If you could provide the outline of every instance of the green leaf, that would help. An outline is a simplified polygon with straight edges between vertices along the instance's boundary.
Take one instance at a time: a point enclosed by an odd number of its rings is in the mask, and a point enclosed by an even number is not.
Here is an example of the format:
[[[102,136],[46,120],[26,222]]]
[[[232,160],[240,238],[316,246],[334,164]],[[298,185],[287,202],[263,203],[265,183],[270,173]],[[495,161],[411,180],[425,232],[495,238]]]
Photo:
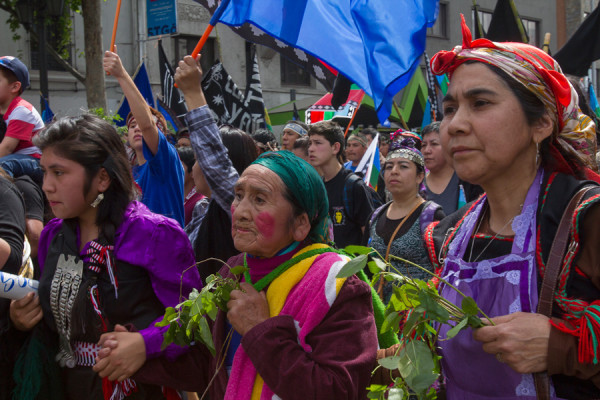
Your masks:
[[[479,309],[474,299],[470,297],[466,297],[462,299],[461,307],[462,311],[467,315],[471,315],[476,316],[479,314]]]
[[[457,324],[451,329],[447,332],[447,338],[450,339],[456,336],[461,330],[467,326],[468,321],[468,317],[466,317]]]
[[[426,313],[428,318],[435,320],[439,322],[446,323],[450,317],[449,312],[438,303],[435,298],[425,291],[421,291],[419,294],[420,307],[423,308]]]
[[[391,357],[387,357],[377,360],[379,364],[380,365],[385,368],[389,370],[394,370],[399,368],[399,364],[401,360],[401,356],[389,356]]]
[[[410,340],[400,352],[400,365],[399,370],[402,377],[410,388],[415,392],[419,393],[430,387],[435,381],[438,375],[434,373],[435,365],[431,349],[423,341],[417,340]]]
[[[368,258],[366,254],[362,254],[351,260],[347,263],[342,268],[337,275],[337,278],[346,278],[351,276],[362,270],[366,266]]]
[[[373,250],[372,248],[363,246],[353,245],[349,245],[344,248],[344,251],[351,254],[356,254],[363,255],[371,253]]]
[[[199,295],[199,291],[195,288],[193,288],[188,297],[189,300],[194,301]]]
[[[468,318],[468,325],[472,328],[479,328],[485,326],[485,325],[479,317],[470,315]]]
[[[205,344],[214,357],[216,353],[211,331],[206,318],[202,317],[199,323],[197,332],[199,333],[200,340]]]
[[[422,319],[421,314],[416,312],[413,310],[410,314],[407,320],[404,325],[403,332],[403,336],[406,337],[409,333],[413,326],[417,324],[420,319]]]
[[[401,315],[397,312],[391,312],[391,313],[387,315],[384,321],[381,326],[380,333],[384,333],[390,330],[394,331],[392,332],[396,332],[399,330],[399,326],[401,319]]]
[[[230,272],[234,275],[238,275],[242,274],[247,271],[248,271],[248,268],[243,265],[238,265],[240,266],[236,266],[230,269]]]
[[[402,400],[404,396],[404,391],[400,388],[394,387],[389,390],[388,393],[387,399],[390,400]]]

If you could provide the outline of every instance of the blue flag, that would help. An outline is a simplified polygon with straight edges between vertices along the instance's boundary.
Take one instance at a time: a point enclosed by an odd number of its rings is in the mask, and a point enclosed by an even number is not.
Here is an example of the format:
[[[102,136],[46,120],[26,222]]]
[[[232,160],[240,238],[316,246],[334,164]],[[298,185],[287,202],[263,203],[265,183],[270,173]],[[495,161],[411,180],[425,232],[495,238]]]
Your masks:
[[[50,108],[48,101],[41,95],[40,94],[41,101],[42,101],[44,105],[41,116],[43,121],[46,125],[52,122],[54,117],[54,114]]]
[[[352,1],[326,0],[231,0],[222,2],[223,14],[217,19],[221,22],[235,27],[249,22],[281,41],[310,53],[345,75],[373,98],[380,121],[385,122],[391,111],[393,96],[408,83],[419,63],[419,59],[425,49],[426,29],[435,23],[439,7],[438,0],[356,0]]]
[[[147,104],[152,107],[155,108],[154,96],[152,90],[147,71],[144,63],[142,62],[134,76],[133,80],[136,86],[146,101]],[[124,97],[121,105],[117,112],[117,113],[122,119],[121,121],[117,121],[116,124],[118,126],[125,126],[127,117],[130,111],[130,107],[126,98]]]

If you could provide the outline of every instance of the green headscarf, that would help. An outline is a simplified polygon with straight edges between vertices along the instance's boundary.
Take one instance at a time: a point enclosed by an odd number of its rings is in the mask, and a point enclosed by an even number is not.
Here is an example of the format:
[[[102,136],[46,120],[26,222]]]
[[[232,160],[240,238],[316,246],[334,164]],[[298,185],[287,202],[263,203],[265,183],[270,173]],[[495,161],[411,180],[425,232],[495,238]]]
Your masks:
[[[311,224],[311,229],[308,237],[314,243],[327,243],[330,241],[329,232],[329,204],[326,190],[322,179],[311,165],[289,151],[278,151],[276,152],[267,152],[260,155],[252,164],[257,164],[265,167],[277,174],[281,179],[299,205],[308,215],[309,220]]]

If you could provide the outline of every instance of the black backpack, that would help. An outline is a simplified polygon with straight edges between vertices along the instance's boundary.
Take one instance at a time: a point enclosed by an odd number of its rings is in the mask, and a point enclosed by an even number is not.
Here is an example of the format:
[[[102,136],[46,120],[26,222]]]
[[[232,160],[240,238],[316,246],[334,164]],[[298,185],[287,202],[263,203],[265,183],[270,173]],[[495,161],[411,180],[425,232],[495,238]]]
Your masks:
[[[352,191],[355,184],[358,184],[358,181],[362,181],[361,177],[354,173],[351,173],[346,176],[344,185],[343,198],[344,207],[347,215],[351,218],[354,213],[353,203],[352,198]],[[372,210],[376,209],[383,205],[383,203],[380,197],[376,191],[368,185],[366,183],[365,185],[372,208]]]

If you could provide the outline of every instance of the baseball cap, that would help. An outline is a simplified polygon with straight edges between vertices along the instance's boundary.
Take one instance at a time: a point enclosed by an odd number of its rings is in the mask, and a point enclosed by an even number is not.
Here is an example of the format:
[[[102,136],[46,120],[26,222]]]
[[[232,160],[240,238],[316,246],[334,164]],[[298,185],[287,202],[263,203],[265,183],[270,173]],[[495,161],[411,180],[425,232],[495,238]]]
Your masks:
[[[11,56],[2,56],[0,59],[0,66],[1,66],[13,72],[16,76],[18,80],[21,84],[21,90],[25,90],[30,86],[29,73],[27,68],[18,58]]]

